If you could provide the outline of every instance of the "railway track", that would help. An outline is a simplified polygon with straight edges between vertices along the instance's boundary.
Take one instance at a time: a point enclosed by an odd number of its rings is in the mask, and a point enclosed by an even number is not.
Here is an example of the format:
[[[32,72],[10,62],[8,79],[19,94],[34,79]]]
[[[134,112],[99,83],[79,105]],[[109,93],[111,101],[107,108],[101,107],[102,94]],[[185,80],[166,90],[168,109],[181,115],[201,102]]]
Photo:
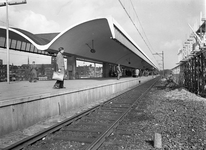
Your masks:
[[[120,95],[83,112],[59,123],[31,136],[20,141],[4,149],[5,150],[21,150],[19,149],[28,150],[48,150],[52,149],[55,150],[59,149],[64,150],[64,149],[71,150],[69,149],[95,150],[99,148],[105,140],[115,129],[119,123],[138,101],[143,96],[147,93],[150,88],[155,84],[158,79],[155,78],[140,85]]]

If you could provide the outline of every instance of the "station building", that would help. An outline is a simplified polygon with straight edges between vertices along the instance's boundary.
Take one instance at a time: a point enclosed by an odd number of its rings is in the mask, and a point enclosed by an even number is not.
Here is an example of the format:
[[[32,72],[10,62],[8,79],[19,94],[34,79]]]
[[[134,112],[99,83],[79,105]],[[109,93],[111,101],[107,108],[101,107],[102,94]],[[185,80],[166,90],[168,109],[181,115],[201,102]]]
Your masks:
[[[135,87],[144,82],[153,79],[153,76],[145,76],[140,78],[123,78],[120,80],[109,78],[111,74],[111,70],[115,72],[115,65],[120,64],[123,70],[123,75],[129,75],[131,71],[136,69],[149,70],[158,69],[150,59],[129,36],[113,18],[109,17],[110,18],[98,18],[77,24],[59,33],[33,34],[24,30],[16,28],[9,28],[9,34],[10,42],[9,46],[10,50],[13,50],[51,56],[52,63],[55,63],[55,57],[59,47],[64,47],[65,51],[64,55],[67,63],[67,70],[70,80],[66,80],[64,84],[67,88],[63,89],[52,89],[54,81],[45,81],[32,83],[26,82],[18,82],[11,84],[1,82],[0,91],[1,95],[0,104],[0,118],[1,122],[0,127],[0,135],[4,135],[14,131],[28,127],[48,118],[68,112],[70,110],[76,110],[76,109],[98,101],[100,102],[105,101]],[[98,71],[101,72],[103,78],[95,79],[77,80],[76,75],[79,71],[76,64],[79,60],[87,62],[92,62],[98,64],[102,64],[102,69]],[[0,47],[6,49],[6,27],[0,27]]]
[[[85,61],[102,64],[103,68],[103,77],[109,77],[112,69],[119,63],[122,67],[124,76],[128,70],[136,71],[135,69],[149,70],[158,69],[154,63],[151,60],[140,48],[130,37],[122,28],[111,16],[107,18],[99,18],[91,20],[74,25],[59,33],[33,34],[30,32],[22,29],[11,27],[13,28],[9,28],[9,34],[10,42],[9,46],[11,50],[14,50],[51,56],[52,64],[55,60],[56,53],[59,47],[64,47],[65,51],[64,55],[67,60],[67,71],[70,79],[76,79],[76,61],[78,60]],[[6,27],[0,27],[0,48],[6,48]]]

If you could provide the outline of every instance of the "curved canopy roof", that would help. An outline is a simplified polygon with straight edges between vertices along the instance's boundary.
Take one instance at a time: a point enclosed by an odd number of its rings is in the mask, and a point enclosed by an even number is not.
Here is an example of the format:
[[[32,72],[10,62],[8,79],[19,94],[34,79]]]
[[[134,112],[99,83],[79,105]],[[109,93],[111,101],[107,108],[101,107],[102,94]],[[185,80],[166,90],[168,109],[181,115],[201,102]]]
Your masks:
[[[92,20],[86,21],[73,26],[60,33],[37,34],[35,35],[27,31],[20,29],[14,28],[10,28],[9,38],[13,40],[24,42],[33,46],[35,48],[32,50],[38,53],[42,53],[47,54],[52,53],[56,53],[59,47],[64,47],[65,51],[65,55],[74,55],[80,58],[87,59],[91,59],[97,61],[119,64],[129,67],[136,68],[157,68],[147,55],[141,50],[127,34],[113,18],[100,18]],[[0,27],[0,47],[5,47],[6,44],[2,42],[1,38],[5,38],[5,27]],[[16,41],[16,48],[13,43],[10,46],[11,49],[22,50],[18,45]],[[25,47],[25,51],[32,51],[31,49]]]

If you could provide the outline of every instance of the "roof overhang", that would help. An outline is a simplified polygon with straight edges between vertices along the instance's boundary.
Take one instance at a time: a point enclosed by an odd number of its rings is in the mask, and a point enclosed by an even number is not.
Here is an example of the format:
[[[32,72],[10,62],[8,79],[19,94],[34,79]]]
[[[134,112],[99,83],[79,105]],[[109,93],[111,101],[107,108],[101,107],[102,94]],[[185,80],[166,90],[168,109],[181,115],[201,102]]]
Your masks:
[[[10,28],[11,33],[10,38],[12,39],[24,41],[30,43],[39,50],[47,52],[56,53],[59,47],[64,47],[65,51],[65,55],[73,55],[87,59],[90,59],[98,61],[112,63],[134,68],[157,68],[151,60],[147,56],[134,42],[113,18],[109,17],[110,18],[101,18],[95,19],[80,23],[70,27],[64,31],[58,34],[55,34],[55,37],[51,40],[46,39],[41,37],[41,35],[35,35],[29,32],[20,29],[14,28]],[[0,31],[0,37],[2,35]]]

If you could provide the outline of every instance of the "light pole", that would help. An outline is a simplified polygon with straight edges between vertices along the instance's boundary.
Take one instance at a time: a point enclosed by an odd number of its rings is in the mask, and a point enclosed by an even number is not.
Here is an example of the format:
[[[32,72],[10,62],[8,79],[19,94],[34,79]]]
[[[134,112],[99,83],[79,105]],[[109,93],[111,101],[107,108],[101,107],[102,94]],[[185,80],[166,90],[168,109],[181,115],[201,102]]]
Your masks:
[[[157,55],[161,57],[162,59],[162,63],[163,75],[164,78],[164,52],[162,50],[162,53],[155,53],[152,55]]]
[[[8,5],[13,5],[26,4],[26,0],[19,2],[8,2],[8,0],[5,1],[7,2],[0,3],[0,7],[6,6],[6,41],[7,57],[7,83],[10,83],[10,74],[9,76],[10,72],[9,74],[10,69],[9,68],[10,64],[10,60],[9,45],[9,24],[8,9]]]

